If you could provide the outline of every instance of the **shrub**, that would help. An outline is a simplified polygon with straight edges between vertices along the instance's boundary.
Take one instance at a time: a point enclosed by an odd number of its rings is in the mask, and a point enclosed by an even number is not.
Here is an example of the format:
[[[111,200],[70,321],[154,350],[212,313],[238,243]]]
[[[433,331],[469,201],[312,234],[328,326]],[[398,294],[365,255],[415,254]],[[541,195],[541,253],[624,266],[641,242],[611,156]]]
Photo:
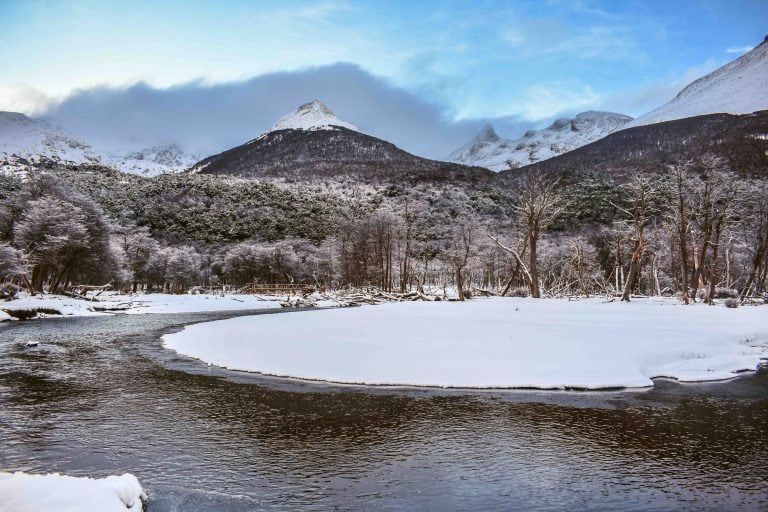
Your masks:
[[[9,301],[15,299],[19,291],[18,287],[12,284],[2,284],[0,287],[0,300]]]
[[[508,293],[508,296],[513,297],[519,297],[524,298],[529,296],[529,292],[528,288],[524,287],[514,287],[516,288],[511,288]]]

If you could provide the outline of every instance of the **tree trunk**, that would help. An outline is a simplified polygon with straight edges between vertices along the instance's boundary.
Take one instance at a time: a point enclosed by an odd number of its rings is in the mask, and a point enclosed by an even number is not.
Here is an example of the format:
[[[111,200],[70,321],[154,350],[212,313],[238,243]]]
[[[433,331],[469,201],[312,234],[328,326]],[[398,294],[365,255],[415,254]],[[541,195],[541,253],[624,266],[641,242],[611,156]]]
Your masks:
[[[639,271],[643,250],[643,234],[641,229],[635,244],[635,246],[630,263],[629,274],[626,279],[621,301],[629,302],[632,290],[635,288],[639,275]]]
[[[529,238],[530,243],[529,248],[529,258],[530,280],[530,289],[532,298],[540,298],[539,278],[537,264],[537,240],[538,236],[536,234],[532,234]]]
[[[455,278],[458,296],[460,302],[465,300],[464,290],[463,268],[459,266],[455,266]]]
[[[716,292],[717,274],[717,262],[719,250],[719,245],[722,229],[722,222],[718,222],[715,227],[714,239],[709,276],[709,288],[707,296],[707,304],[712,305],[714,304],[714,297]]]

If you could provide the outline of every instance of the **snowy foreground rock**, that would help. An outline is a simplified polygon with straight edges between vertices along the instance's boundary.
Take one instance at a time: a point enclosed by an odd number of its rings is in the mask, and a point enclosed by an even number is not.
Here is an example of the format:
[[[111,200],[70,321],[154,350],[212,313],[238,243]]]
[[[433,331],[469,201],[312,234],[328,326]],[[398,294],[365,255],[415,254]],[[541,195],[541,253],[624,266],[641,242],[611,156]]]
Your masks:
[[[579,301],[494,298],[467,302],[413,302],[275,315],[252,316],[192,325],[177,333],[164,336],[164,346],[178,352],[226,368],[307,379],[347,383],[473,388],[583,388],[644,387],[653,385],[651,378],[669,377],[688,382],[734,378],[739,371],[754,370],[768,355],[768,312],[764,307],[682,306],[674,300],[638,300],[629,304],[592,299]]]
[[[138,480],[134,475],[127,473],[121,476],[110,476],[102,479],[80,478],[56,474],[40,475],[32,475],[24,473],[0,473],[0,511],[17,512],[135,512],[144,510],[143,503],[147,497]]]
[[[277,297],[272,300],[264,300],[253,295],[239,294],[220,295],[204,294],[193,295],[189,294],[176,295],[168,294],[135,294],[131,295],[107,292],[98,297],[99,301],[95,302],[59,295],[41,295],[31,296],[24,292],[16,299],[9,302],[0,302],[0,322],[8,318],[1,310],[11,311],[28,310],[53,310],[65,316],[89,316],[109,314],[185,313],[279,308],[283,298]],[[44,313],[40,316],[52,316]]]

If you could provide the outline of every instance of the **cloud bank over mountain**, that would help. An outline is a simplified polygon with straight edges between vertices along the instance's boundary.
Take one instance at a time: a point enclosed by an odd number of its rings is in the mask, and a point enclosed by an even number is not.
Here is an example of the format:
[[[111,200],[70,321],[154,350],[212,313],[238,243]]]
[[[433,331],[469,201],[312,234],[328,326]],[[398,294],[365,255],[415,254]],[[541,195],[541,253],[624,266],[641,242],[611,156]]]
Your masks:
[[[352,64],[341,63],[294,72],[271,73],[236,82],[209,84],[199,81],[163,89],[140,83],[124,88],[100,87],[77,91],[52,107],[42,116],[52,124],[62,126],[103,150],[140,149],[151,145],[177,143],[190,151],[209,154],[243,143],[270,129],[277,119],[304,103],[317,99],[329,106],[340,118],[357,126],[361,131],[392,142],[406,150],[421,156],[441,158],[475,134],[485,123],[491,122],[500,133],[513,136],[533,127],[532,123],[509,117],[455,121],[448,118],[443,107],[371,74]]]

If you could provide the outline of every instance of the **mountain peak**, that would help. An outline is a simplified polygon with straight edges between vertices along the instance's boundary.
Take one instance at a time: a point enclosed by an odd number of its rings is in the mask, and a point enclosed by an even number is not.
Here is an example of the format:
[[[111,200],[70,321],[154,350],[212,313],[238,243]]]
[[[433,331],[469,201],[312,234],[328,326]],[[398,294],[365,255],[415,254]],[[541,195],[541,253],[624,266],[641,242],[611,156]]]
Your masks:
[[[473,140],[473,143],[487,142],[491,142],[499,140],[499,136],[498,136],[493,128],[490,124],[485,124],[485,125]]]
[[[302,105],[295,111],[280,118],[274,126],[269,130],[270,132],[289,129],[308,130],[327,130],[334,129],[339,127],[357,131],[357,127],[351,124],[341,120],[326,106],[320,100],[315,100]]]
[[[562,118],[555,121],[547,128],[538,131],[529,129],[522,138],[514,140],[503,139],[498,136],[490,125],[486,125],[480,133],[467,144],[450,154],[448,159],[458,163],[481,166],[496,171],[502,171],[511,167],[518,167],[544,160],[593,142],[622,127],[633,118],[618,113],[589,111],[577,115],[574,119]]]

